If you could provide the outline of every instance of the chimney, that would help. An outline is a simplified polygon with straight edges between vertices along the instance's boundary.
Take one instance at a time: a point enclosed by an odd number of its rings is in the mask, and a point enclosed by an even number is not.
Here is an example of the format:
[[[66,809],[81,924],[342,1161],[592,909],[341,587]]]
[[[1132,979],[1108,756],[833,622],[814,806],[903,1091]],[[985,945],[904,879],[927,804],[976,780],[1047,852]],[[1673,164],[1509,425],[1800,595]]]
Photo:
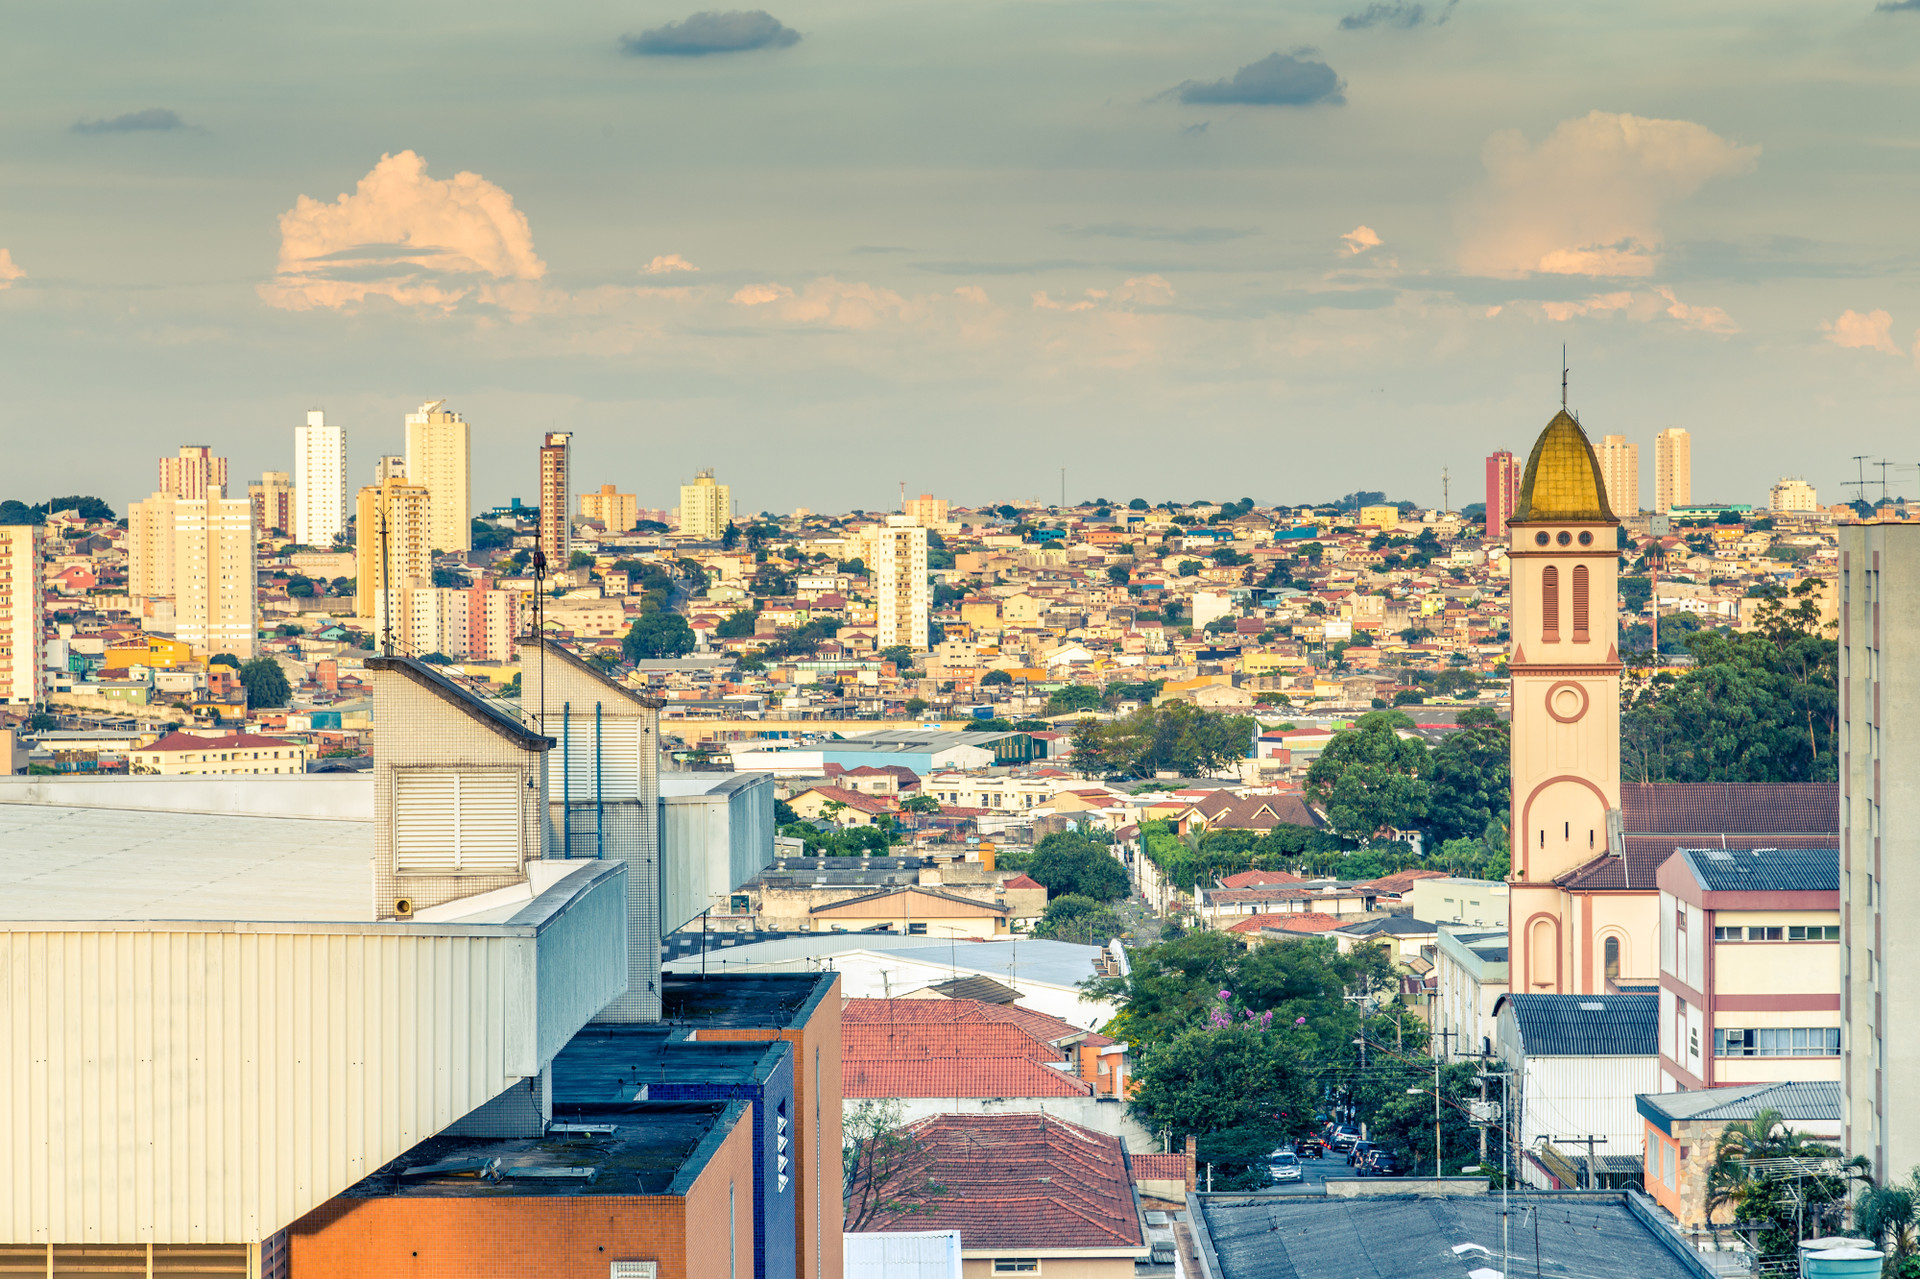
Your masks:
[[[1185,1188],[1190,1193],[1197,1189],[1197,1141],[1194,1135],[1188,1134],[1185,1141]]]

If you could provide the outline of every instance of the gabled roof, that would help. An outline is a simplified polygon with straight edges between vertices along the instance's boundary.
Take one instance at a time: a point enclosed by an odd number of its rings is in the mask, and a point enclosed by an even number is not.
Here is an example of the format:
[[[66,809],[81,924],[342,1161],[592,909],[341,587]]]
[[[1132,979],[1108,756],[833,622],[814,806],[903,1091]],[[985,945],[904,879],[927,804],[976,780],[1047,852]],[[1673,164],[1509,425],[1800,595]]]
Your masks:
[[[1004,882],[1003,888],[1011,890],[1027,890],[1044,889],[1044,886],[1024,873],[1022,873]]]
[[[1719,836],[1773,836],[1791,833],[1825,834],[1838,832],[1838,782],[1808,783],[1622,783],[1621,807],[1624,832],[1630,835]]]
[[[1150,1154],[1130,1154],[1130,1162],[1135,1181],[1184,1181],[1186,1174],[1185,1155],[1180,1153],[1154,1153]]]
[[[1022,1058],[1038,1062],[1064,1062],[1067,1056],[1058,1048],[1034,1036],[1025,1027],[1009,1022],[970,1023],[952,1022],[897,1022],[865,1021],[843,1025],[842,1058],[888,1058],[906,1060],[944,1059],[953,1060],[975,1057]]]
[[[544,752],[555,746],[555,740],[530,730],[516,715],[479,697],[429,665],[412,658],[375,655],[365,659],[364,666],[368,671],[399,674],[457,709],[467,716],[524,749]]]
[[[848,1057],[841,1062],[842,1094],[849,1098],[930,1098],[1091,1097],[1092,1086],[1072,1075],[1026,1057],[970,1057],[920,1060],[880,1057]]]
[[[1438,870],[1413,868],[1396,872],[1379,878],[1354,885],[1356,889],[1366,890],[1377,894],[1399,896],[1409,892],[1416,881],[1435,878],[1448,878],[1447,872]]]
[[[1827,1121],[1838,1123],[1842,1116],[1842,1085],[1836,1081],[1790,1081],[1693,1090],[1685,1092],[1640,1095],[1635,1098],[1638,1112],[1671,1136],[1673,1123],[1687,1121],[1730,1122],[1750,1120],[1763,1110],[1775,1110],[1786,1123]]]
[[[842,1005],[843,1026],[866,1021],[939,1023],[944,1022],[1004,1022],[1022,1027],[1036,1038],[1054,1045],[1072,1041],[1104,1046],[1115,1042],[1099,1033],[1082,1029],[1063,1019],[1016,1004],[998,1004],[965,997],[952,997],[942,1000],[903,998],[890,999],[848,998]]]
[[[1505,1011],[1514,1018],[1525,1056],[1652,1056],[1658,1052],[1658,995],[1615,995],[1595,996],[1521,993],[1502,995],[1494,1007],[1496,1019]]]
[[[1222,877],[1220,887],[1232,889],[1300,884],[1307,882],[1301,877],[1286,871],[1248,870]]]
[[[944,892],[937,889],[917,886],[906,886],[882,890],[812,907],[809,913],[818,914],[834,911],[850,906],[908,894],[917,894],[971,907],[984,914],[1007,915],[1008,907]]]
[[[192,752],[272,747],[297,747],[301,743],[243,732],[217,737],[196,736],[176,729],[146,746],[135,748],[139,752]]]

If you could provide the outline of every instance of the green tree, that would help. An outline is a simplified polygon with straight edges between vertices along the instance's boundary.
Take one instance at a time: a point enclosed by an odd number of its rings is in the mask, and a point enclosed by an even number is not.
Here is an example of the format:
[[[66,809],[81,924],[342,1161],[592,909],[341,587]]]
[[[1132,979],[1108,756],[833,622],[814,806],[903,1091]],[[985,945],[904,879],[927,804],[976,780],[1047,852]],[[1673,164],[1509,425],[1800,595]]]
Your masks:
[[[229,653],[219,653],[211,657],[208,662],[209,667],[222,665],[230,667],[237,672],[242,666],[242,662],[236,655]]]
[[[902,811],[917,815],[937,815],[942,811],[940,803],[934,795],[924,792],[919,792],[908,796],[900,801]]]
[[[1098,744],[1088,758],[1099,760],[1105,769],[1147,778],[1164,769],[1190,778],[1207,775],[1246,755],[1252,743],[1255,725],[1251,717],[1226,715],[1180,701],[1156,707],[1144,706],[1124,718],[1102,725],[1083,720],[1075,732],[1076,754],[1080,750],[1083,731],[1090,745]]]
[[[928,709],[929,703],[923,698],[916,696],[907,699],[903,705],[904,713],[911,717],[918,717]]]
[[[733,612],[714,627],[714,634],[721,638],[749,638],[757,632],[757,614],[750,609],[744,609]]]
[[[1920,1279],[1920,1169],[1914,1169],[1904,1181],[1869,1190],[1855,1204],[1854,1226],[1858,1232],[1872,1239],[1887,1255],[1883,1273],[1889,1279]]]
[[[1507,724],[1490,711],[1483,711],[1469,723],[1463,714],[1460,729],[1442,740],[1429,756],[1430,793],[1425,826],[1434,843],[1479,837],[1493,820],[1507,824],[1510,801],[1510,732]]]
[[[595,559],[593,555],[583,550],[573,550],[570,555],[567,567],[571,569],[590,568],[594,565]]]
[[[1708,1214],[1728,1213],[1737,1221],[1760,1225],[1754,1236],[1761,1259],[1794,1256],[1800,1239],[1838,1232],[1846,1211],[1854,1177],[1869,1164],[1860,1156],[1831,1174],[1782,1178],[1765,1161],[1793,1158],[1826,1158],[1839,1155],[1839,1150],[1813,1142],[1785,1125],[1778,1110],[1760,1110],[1751,1120],[1730,1122],[1717,1139],[1706,1182]]]
[[[1111,565],[1105,571],[1107,579],[1111,585],[1124,587],[1129,584],[1131,576],[1131,568],[1126,565]]]
[[[1177,575],[1181,577],[1190,577],[1195,576],[1205,567],[1199,560],[1186,559],[1179,562],[1177,569]]]
[[[1051,898],[1043,916],[1033,933],[1036,938],[1102,945],[1124,932],[1125,928],[1119,916],[1108,904],[1075,893]]]
[[[1367,840],[1386,829],[1412,827],[1426,815],[1430,795],[1428,750],[1418,738],[1400,738],[1398,730],[1411,730],[1414,724],[1402,711],[1375,711],[1361,717],[1351,729],[1337,734],[1308,771],[1305,787],[1309,796],[1326,810],[1331,827],[1345,838]]]
[[[1091,685],[1068,685],[1051,692],[1044,713],[1050,717],[1098,709],[1102,706],[1102,694],[1100,689]]]
[[[1301,1050],[1308,1041],[1289,1024],[1273,1025],[1270,1017],[1186,1029],[1167,1042],[1141,1046],[1130,1110],[1149,1131],[1169,1131],[1178,1145],[1189,1133],[1199,1138],[1208,1162],[1216,1165],[1213,1180],[1216,1188],[1234,1188],[1265,1179],[1264,1155],[1282,1141],[1310,1131],[1317,1092],[1313,1073]]]
[[[239,666],[239,679],[246,692],[250,708],[278,707],[286,705],[291,691],[287,677],[277,661],[269,657],[260,657]]]
[[[896,1098],[862,1100],[849,1112],[843,1125],[843,1192],[845,1228],[850,1231],[865,1230],[899,1218],[932,1213],[947,1190],[929,1174],[927,1148],[905,1121],[903,1104]]]
[[[987,672],[980,682],[983,687],[1004,686],[1009,686],[1014,682],[1012,677],[1005,669],[995,669]]]
[[[679,657],[691,652],[695,643],[695,637],[684,616],[670,611],[658,611],[638,617],[621,643],[628,662],[635,662],[648,659]]]
[[[1050,899],[1075,895],[1102,902],[1124,899],[1132,889],[1126,871],[1106,849],[1082,836],[1071,832],[1059,832],[1045,837],[1036,845],[1033,864],[1028,873],[1048,889]]]

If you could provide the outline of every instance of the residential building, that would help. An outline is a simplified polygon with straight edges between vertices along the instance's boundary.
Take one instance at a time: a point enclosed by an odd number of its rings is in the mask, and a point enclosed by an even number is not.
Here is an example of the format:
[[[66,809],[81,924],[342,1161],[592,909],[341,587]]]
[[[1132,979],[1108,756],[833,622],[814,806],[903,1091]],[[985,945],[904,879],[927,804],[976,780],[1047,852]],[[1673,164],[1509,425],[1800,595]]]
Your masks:
[[[225,490],[228,483],[228,460],[213,455],[209,446],[182,446],[176,457],[162,457],[158,465],[158,491],[179,498],[203,498],[210,486],[218,486]]]
[[[627,532],[634,528],[639,519],[636,495],[618,493],[614,484],[603,484],[597,493],[582,493],[579,498],[579,511],[582,518],[599,520],[608,532]]]
[[[1504,540],[1507,535],[1507,523],[1512,519],[1519,497],[1521,473],[1515,458],[1511,452],[1502,450],[1488,456],[1485,465],[1485,538],[1491,541]]]
[[[1876,522],[1840,530],[1839,710],[1842,951],[1841,955],[1846,1151],[1872,1159],[1877,1180],[1898,1178],[1920,1163],[1920,1091],[1907,1083],[1920,1075],[1920,1030],[1912,1014],[1920,1002],[1920,942],[1908,926],[1920,897],[1920,832],[1906,819],[1913,802],[1910,779],[1920,775],[1920,728],[1901,709],[1914,704],[1920,652],[1920,526]]]
[[[1508,925],[1508,887],[1505,882],[1446,876],[1434,876],[1415,880],[1409,888],[1413,918],[1472,928],[1497,928],[1504,931]]]
[[[1789,1080],[1841,1080],[1840,918],[1838,852],[1832,849],[1681,849],[1661,866],[1660,1063],[1663,1091]]]
[[[888,516],[886,527],[870,532],[878,630],[877,645],[881,648],[904,645],[918,651],[929,647],[931,592],[928,581],[928,530],[906,516]]]
[[[175,731],[129,753],[130,771],[135,774],[174,776],[187,775],[304,774],[309,748],[298,742],[244,732],[212,737]]]
[[[1358,514],[1358,523],[1363,526],[1374,527],[1383,532],[1392,531],[1400,525],[1400,509],[1395,505],[1371,505],[1361,507]]]
[[[464,657],[471,660],[489,662],[511,662],[522,628],[523,606],[521,592],[477,587],[468,591],[468,632]]]
[[[428,550],[465,553],[471,549],[471,481],[470,428],[459,413],[443,409],[444,399],[424,403],[419,410],[406,416],[406,477],[409,482],[426,488],[431,498]]]
[[[1508,992],[1508,937],[1504,926],[1498,930],[1471,931],[1443,928],[1436,941],[1434,964],[1435,986],[1429,1022],[1445,1060],[1491,1052],[1496,1026],[1494,1012],[1500,998]]]
[[[1574,995],[1509,993],[1496,1003],[1495,1051],[1510,1074],[1508,1103],[1522,1182],[1543,1189],[1566,1188],[1565,1163],[1554,1155],[1571,1138],[1581,1139],[1580,1154],[1586,1155],[1585,1138],[1597,1138],[1598,1154],[1621,1161],[1636,1177],[1643,1157],[1644,1126],[1634,1101],[1638,1094],[1658,1091],[1658,998],[1652,994]]]
[[[357,616],[371,619],[376,643],[400,643],[402,588],[432,585],[432,494],[425,486],[391,478],[376,486],[362,487],[357,497],[355,607]]]
[[[33,525],[0,525],[0,704],[31,704],[40,701],[43,621],[40,558],[41,527]],[[10,761],[0,760],[1,767]]]
[[[175,593],[174,570],[175,511],[176,498],[164,489],[128,506],[128,594],[136,600],[171,599]]]
[[[545,552],[550,571],[565,570],[568,566],[571,550],[571,532],[572,504],[570,488],[570,432],[550,432],[545,434],[539,453],[539,543]]]
[[[201,654],[229,653],[246,660],[254,656],[257,633],[256,551],[252,504],[245,498],[228,498],[219,484],[210,484],[201,498],[179,498],[172,503],[174,522],[173,561],[175,636]]]
[[[810,908],[810,932],[890,931],[907,936],[988,939],[1008,933],[1009,907],[932,887],[904,886],[861,895]]]
[[[1704,1234],[1709,1220],[1709,1173],[1715,1163],[1720,1138],[1730,1124],[1750,1122],[1764,1112],[1774,1113],[1781,1123],[1806,1139],[1839,1146],[1841,1135],[1842,1090],[1839,1081],[1746,1084],[1639,1096],[1635,1101],[1646,1126],[1643,1183],[1647,1194],[1674,1216],[1682,1231],[1693,1237]],[[1711,1215],[1719,1222],[1731,1221],[1730,1206],[1723,1206]]]
[[[247,489],[255,530],[262,537],[273,531],[291,538],[295,524],[295,492],[289,473],[269,471],[263,473],[259,481],[249,483]]]
[[[731,521],[732,510],[729,486],[717,483],[712,467],[698,471],[692,484],[681,486],[678,513],[679,532],[684,536],[700,540],[720,540]]]
[[[1631,517],[1639,514],[1639,469],[1638,446],[1620,435],[1605,435],[1596,449],[1609,506],[1618,515]]]
[[[1667,513],[1675,508],[1691,506],[1690,433],[1680,428],[1667,428],[1656,436],[1656,479],[1655,512]]]
[[[1770,488],[1769,495],[1769,511],[1774,514],[1817,511],[1819,507],[1816,488],[1802,478],[1783,477]]]
[[[377,459],[374,471],[374,483],[378,485],[389,480],[405,480],[407,476],[406,457],[398,455],[383,455]]]
[[[346,532],[348,515],[347,456],[346,433],[342,426],[326,424],[323,410],[308,411],[305,424],[295,427],[294,500],[294,523],[290,530],[296,542],[322,550],[329,548]]]
[[[938,528],[947,524],[948,512],[948,501],[928,494],[923,494],[917,497],[904,499],[902,515],[925,527]]]

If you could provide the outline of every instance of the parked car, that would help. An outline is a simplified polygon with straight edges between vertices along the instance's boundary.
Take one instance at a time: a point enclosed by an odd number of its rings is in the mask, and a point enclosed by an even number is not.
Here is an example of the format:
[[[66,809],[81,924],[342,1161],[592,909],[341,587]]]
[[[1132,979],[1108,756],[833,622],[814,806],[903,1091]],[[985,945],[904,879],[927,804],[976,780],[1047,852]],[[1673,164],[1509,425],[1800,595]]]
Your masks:
[[[1376,1148],[1375,1142],[1367,1141],[1361,1141],[1356,1139],[1348,1150],[1346,1160],[1348,1164],[1357,1168],[1362,1166],[1368,1153]]]
[[[1326,1153],[1326,1147],[1323,1141],[1318,1138],[1308,1137],[1296,1142],[1294,1148],[1296,1155],[1302,1159],[1312,1158],[1317,1159],[1324,1157]]]
[[[1268,1164],[1270,1178],[1274,1183],[1287,1182],[1296,1182],[1302,1180],[1303,1172],[1298,1156],[1292,1151],[1283,1148],[1270,1153]]]
[[[1394,1156],[1392,1152],[1380,1147],[1376,1147],[1369,1151],[1364,1163],[1360,1169],[1360,1176],[1396,1176],[1404,1174],[1405,1169]]]
[[[1335,1152],[1348,1152],[1359,1139],[1357,1131],[1351,1129],[1336,1127],[1332,1131],[1327,1142]]]

